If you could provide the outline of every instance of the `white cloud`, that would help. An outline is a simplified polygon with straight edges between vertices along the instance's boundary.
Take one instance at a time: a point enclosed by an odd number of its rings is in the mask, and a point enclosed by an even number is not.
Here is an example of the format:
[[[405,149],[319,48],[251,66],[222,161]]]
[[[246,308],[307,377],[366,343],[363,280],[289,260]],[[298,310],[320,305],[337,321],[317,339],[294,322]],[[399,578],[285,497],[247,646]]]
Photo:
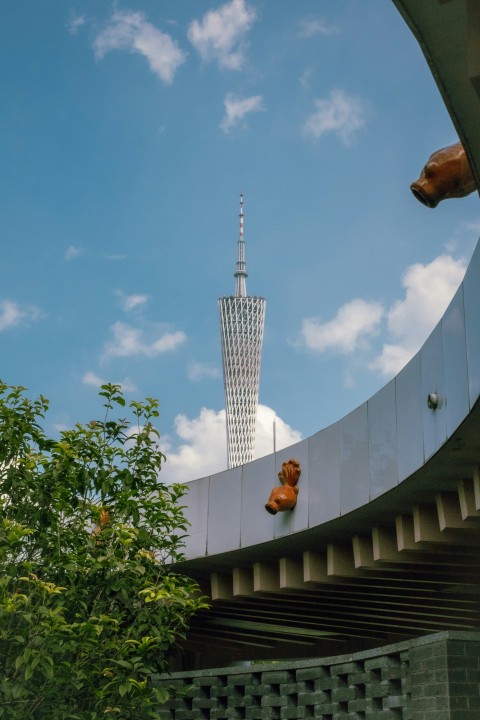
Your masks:
[[[479,221],[465,222],[465,226],[467,230],[474,232],[476,234],[480,233],[480,219]]]
[[[129,311],[144,304],[149,300],[147,295],[134,294],[132,295],[124,297],[124,310]]]
[[[82,377],[82,383],[87,385],[92,386],[99,388],[103,385],[107,384],[108,382],[112,382],[113,384],[120,385],[124,392],[135,392],[137,389],[136,385],[129,378],[125,378],[122,382],[113,381],[109,381],[100,377],[94,373],[88,370]]]
[[[425,265],[418,263],[408,267],[402,278],[402,284],[405,289],[405,298],[394,303],[387,315],[389,342],[385,343],[380,356],[373,361],[370,366],[389,376],[397,373],[419,349],[442,316],[463,278],[466,268],[466,261],[462,259],[455,259],[451,255],[445,254],[436,258],[430,263]]]
[[[90,371],[88,371],[83,375],[82,379],[82,383],[93,386],[97,387],[101,387],[101,385],[105,384],[105,381],[97,375]]]
[[[165,83],[171,83],[178,68],[187,59],[185,54],[171,37],[146,21],[144,13],[140,12],[117,11],[113,14],[109,24],[96,38],[94,42],[94,50],[97,58],[101,59],[110,51],[116,49],[141,54],[146,58],[152,71]]]
[[[385,377],[392,377],[398,373],[408,362],[419,348],[412,349],[407,346],[398,345],[386,343],[383,347],[381,355],[369,364],[369,368],[373,370],[379,370]]]
[[[160,445],[162,450],[167,455],[167,461],[163,467],[161,477],[163,481],[168,483],[183,482],[202,477],[225,469],[227,464],[226,453],[226,440],[225,409],[218,412],[212,409],[202,408],[199,416],[192,420],[183,415],[177,416],[175,420],[175,433],[180,443],[177,450],[173,450],[171,438],[162,438]]]
[[[187,374],[188,378],[192,381],[198,381],[202,380],[206,378],[217,378],[221,377],[221,371],[218,367],[212,366],[197,362],[192,362],[188,365]]]
[[[80,248],[72,245],[67,248],[64,258],[68,261],[72,260],[79,256],[83,253],[83,250]]]
[[[125,254],[107,254],[103,257],[108,260],[118,261],[119,260],[123,260],[127,259],[127,255]]]
[[[103,357],[128,357],[138,355],[143,355],[149,357],[153,357],[164,352],[172,351],[187,340],[184,331],[164,332],[155,339],[147,338],[144,330],[140,329],[119,321],[114,324],[111,328],[113,336],[113,340],[105,344]]]
[[[329,26],[321,19],[310,16],[301,19],[299,23],[299,35],[302,37],[309,38],[318,35],[326,35],[333,34],[338,32],[338,28],[333,26]]]
[[[177,331],[172,333],[165,333],[150,345],[146,354],[155,355],[175,349],[186,341],[186,334],[182,331]]]
[[[40,311],[36,308],[32,306],[22,306],[15,302],[10,300],[0,300],[0,332],[1,332],[10,328],[36,320],[40,317]]]
[[[55,423],[53,424],[53,428],[59,433],[66,431],[70,429],[68,425],[64,423],[58,422],[60,423]]]
[[[24,311],[15,303],[8,300],[0,301],[0,332],[10,327],[17,325],[21,322],[25,315]]]
[[[120,300],[122,307],[124,311],[128,312],[143,305],[147,303],[148,299],[148,295],[142,294],[137,294],[125,295],[122,291],[118,290],[116,293]]]
[[[378,333],[381,320],[384,312],[382,305],[376,302],[370,302],[357,298],[343,305],[332,320],[322,323],[313,318],[305,319],[302,324],[301,334],[304,344],[308,349],[320,352],[333,351],[342,354],[352,353],[359,348],[366,338]]]
[[[202,408],[200,415],[192,420],[181,414],[175,420],[175,433],[180,442],[177,450],[173,449],[172,437],[162,438],[161,446],[168,459],[163,467],[161,478],[166,483],[184,482],[225,470],[227,466],[226,427],[225,410],[216,411],[211,409]],[[273,452],[273,420],[276,420],[276,446],[278,450],[299,441],[301,437],[300,433],[294,430],[275,414],[271,408],[259,404],[257,413],[256,458]]]
[[[273,452],[273,443],[274,421],[275,423],[275,444],[277,451],[300,441],[302,437],[300,432],[293,429],[269,407],[264,405],[259,405],[257,414],[256,435],[256,442],[255,457],[258,458]]]
[[[336,133],[343,143],[347,145],[353,141],[355,133],[365,125],[366,119],[366,105],[360,98],[351,96],[338,89],[333,89],[328,99],[314,99],[315,110],[307,119],[303,126],[304,134],[318,139],[323,135],[330,132]]]
[[[256,13],[253,7],[246,4],[244,0],[231,0],[215,10],[208,11],[203,17],[201,21],[193,20],[188,28],[188,38],[204,61],[216,60],[220,67],[231,70],[239,70],[243,67],[245,58],[245,46],[244,37],[252,26],[256,18]]]
[[[379,371],[386,376],[392,376],[399,372],[420,348],[441,318],[463,278],[467,264],[464,258],[456,259],[448,254],[442,254],[426,265],[419,263],[408,266],[402,278],[402,284],[405,289],[405,297],[397,301],[387,310],[378,302],[368,302],[358,298],[342,306],[332,320],[322,323],[315,319],[304,319],[301,330],[302,344],[309,349],[319,352],[330,351],[346,355],[368,348],[368,341],[379,334],[381,321],[386,319],[386,340],[383,344],[381,353],[367,365],[372,370]],[[351,371],[347,368],[344,385],[351,387],[354,383]]]
[[[302,74],[299,79],[300,85],[302,86],[303,90],[307,90],[309,88],[312,74],[312,68],[306,68]]]
[[[224,99],[225,114],[220,124],[222,131],[226,133],[230,132],[233,128],[239,124],[248,113],[262,111],[265,109],[262,97],[258,95],[245,98],[238,97],[229,92]]]
[[[67,24],[67,28],[70,34],[75,35],[81,27],[86,24],[86,20],[84,15],[76,15],[72,13],[70,20]]]

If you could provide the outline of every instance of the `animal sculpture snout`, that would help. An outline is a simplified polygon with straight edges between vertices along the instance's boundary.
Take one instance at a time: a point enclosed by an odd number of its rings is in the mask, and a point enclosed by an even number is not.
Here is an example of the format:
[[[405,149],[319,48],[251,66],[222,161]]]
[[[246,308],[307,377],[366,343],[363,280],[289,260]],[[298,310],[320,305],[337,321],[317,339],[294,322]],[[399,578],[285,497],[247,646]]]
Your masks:
[[[411,184],[410,188],[415,198],[421,202],[421,203],[430,208],[434,208],[439,204],[439,199],[432,195],[427,193],[421,183],[418,181]]]
[[[270,497],[265,505],[265,509],[274,516],[277,512],[292,509],[296,504],[298,491],[298,487],[283,486],[283,487],[274,488],[271,492]]]

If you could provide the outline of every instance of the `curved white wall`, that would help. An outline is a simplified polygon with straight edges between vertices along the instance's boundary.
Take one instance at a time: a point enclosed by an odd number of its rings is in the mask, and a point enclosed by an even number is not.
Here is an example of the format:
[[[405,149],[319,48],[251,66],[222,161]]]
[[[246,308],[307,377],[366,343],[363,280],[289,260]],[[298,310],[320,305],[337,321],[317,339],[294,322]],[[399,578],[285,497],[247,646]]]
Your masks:
[[[352,511],[396,486],[417,470],[441,447],[471,410],[480,394],[480,243],[475,251],[463,282],[441,320],[419,352],[396,377],[365,403],[337,422],[295,445],[245,465],[188,483],[185,514],[191,525],[185,553],[187,559],[217,554],[250,546],[313,527]],[[283,461],[296,457],[301,464],[300,490],[296,510],[271,516],[263,507],[273,486],[278,485],[277,475]],[[434,411],[427,408],[427,395],[435,391],[441,398],[441,405]]]

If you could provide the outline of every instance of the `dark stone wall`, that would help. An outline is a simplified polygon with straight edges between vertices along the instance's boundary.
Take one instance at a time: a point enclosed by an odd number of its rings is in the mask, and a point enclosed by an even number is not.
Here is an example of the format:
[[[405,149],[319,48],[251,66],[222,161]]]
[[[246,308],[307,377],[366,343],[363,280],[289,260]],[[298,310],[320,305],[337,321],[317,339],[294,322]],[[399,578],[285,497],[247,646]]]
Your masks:
[[[480,635],[476,634],[451,632],[439,636],[432,636],[431,642],[411,647],[409,655],[411,694],[412,720],[478,720],[480,716]],[[440,638],[434,642],[435,637]]]
[[[185,695],[171,700],[161,712],[165,720],[306,720],[311,717],[320,720],[478,720],[480,716],[480,633],[444,632],[385,647],[342,656],[274,663],[259,663],[213,670],[176,673],[160,678],[158,682],[184,690],[190,688]]]

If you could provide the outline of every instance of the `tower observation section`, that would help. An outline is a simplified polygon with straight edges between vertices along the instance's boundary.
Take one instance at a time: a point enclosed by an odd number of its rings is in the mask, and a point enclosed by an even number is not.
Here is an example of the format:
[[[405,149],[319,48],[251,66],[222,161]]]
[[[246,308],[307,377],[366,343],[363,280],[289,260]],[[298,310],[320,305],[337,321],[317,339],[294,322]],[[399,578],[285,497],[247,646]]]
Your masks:
[[[250,462],[254,458],[256,421],[266,302],[263,297],[251,297],[247,295],[244,230],[243,194],[240,194],[240,223],[235,280],[235,295],[219,298],[219,305],[226,412],[227,446],[229,469]]]

